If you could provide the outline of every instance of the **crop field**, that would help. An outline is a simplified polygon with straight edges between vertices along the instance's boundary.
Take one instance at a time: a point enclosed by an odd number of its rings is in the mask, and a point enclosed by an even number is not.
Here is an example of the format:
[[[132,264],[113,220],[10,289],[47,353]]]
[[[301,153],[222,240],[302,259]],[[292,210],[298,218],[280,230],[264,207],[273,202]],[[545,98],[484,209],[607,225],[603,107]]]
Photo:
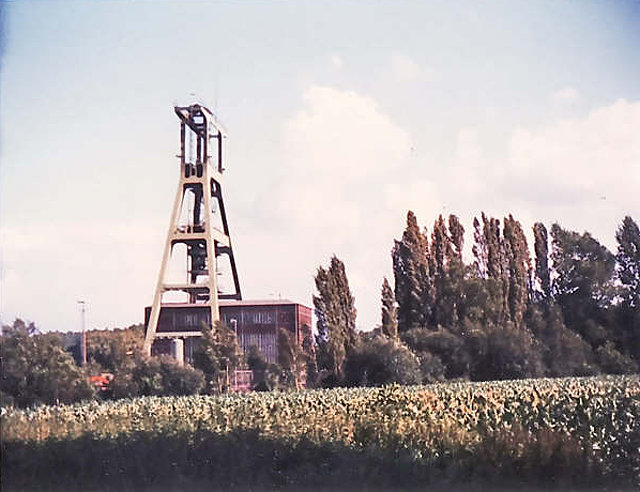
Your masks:
[[[546,379],[477,383],[447,383],[425,386],[339,389],[240,395],[149,398],[37,408],[28,410],[2,409],[2,479],[6,490],[59,489],[115,490],[248,489],[427,489],[500,487],[632,489],[640,484],[640,379],[636,376]]]

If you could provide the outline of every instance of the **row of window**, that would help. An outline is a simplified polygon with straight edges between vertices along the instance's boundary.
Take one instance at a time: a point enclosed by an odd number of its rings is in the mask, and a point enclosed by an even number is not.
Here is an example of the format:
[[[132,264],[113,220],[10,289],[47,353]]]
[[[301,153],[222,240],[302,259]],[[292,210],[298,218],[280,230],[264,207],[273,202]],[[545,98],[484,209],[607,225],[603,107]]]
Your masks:
[[[248,334],[240,333],[240,342],[243,352],[247,353],[252,345],[256,345],[265,358],[270,363],[275,363],[277,358],[277,352],[276,337],[274,334],[256,333]]]
[[[293,319],[292,312],[282,311],[277,312],[269,310],[270,311],[254,311],[248,312],[244,311],[234,314],[223,314],[223,320],[228,326],[234,318],[238,323],[245,324],[276,324],[276,313],[277,315],[277,323],[290,323]]]
[[[233,327],[233,319],[240,325],[264,325],[285,324],[293,322],[293,313],[284,311],[277,312],[264,310],[264,311],[241,312],[232,314],[224,313],[222,317],[223,322],[229,327]],[[209,310],[202,310],[204,311],[194,313],[174,311],[169,316],[163,315],[161,319],[161,327],[167,325],[172,326],[177,330],[185,329],[188,330],[199,329],[202,323],[209,324],[211,319]]]

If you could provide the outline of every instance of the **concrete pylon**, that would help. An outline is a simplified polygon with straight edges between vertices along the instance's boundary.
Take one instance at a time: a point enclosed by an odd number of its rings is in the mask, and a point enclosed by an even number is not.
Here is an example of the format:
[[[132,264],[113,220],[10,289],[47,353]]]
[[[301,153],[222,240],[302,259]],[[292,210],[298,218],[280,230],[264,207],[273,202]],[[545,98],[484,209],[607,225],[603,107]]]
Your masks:
[[[231,243],[227,219],[222,195],[223,149],[226,132],[210,110],[199,104],[173,108],[180,120],[180,174],[155,293],[143,346],[143,350],[150,356],[153,342],[156,336],[161,312],[163,294],[172,291],[186,292],[189,305],[206,306],[210,308],[212,324],[219,320],[219,299],[241,299],[240,285]],[[178,283],[167,283],[167,270],[176,244],[186,244],[186,279]],[[217,259],[225,254],[228,258],[234,287],[232,292],[220,293],[218,289],[218,273]],[[162,337],[181,338],[198,334],[173,332],[169,335],[163,332]]]

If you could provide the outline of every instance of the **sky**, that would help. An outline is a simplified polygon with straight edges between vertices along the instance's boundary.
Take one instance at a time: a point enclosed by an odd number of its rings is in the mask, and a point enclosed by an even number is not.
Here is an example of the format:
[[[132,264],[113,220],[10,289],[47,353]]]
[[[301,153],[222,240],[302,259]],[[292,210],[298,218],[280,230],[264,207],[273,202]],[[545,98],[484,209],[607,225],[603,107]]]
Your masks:
[[[179,127],[173,104],[207,103],[228,129],[224,198],[243,294],[246,299],[290,299],[311,306],[315,271],[335,254],[344,261],[358,312],[358,328],[368,330],[379,324],[382,277],[392,278],[391,247],[401,235],[409,208],[428,231],[439,214],[457,214],[469,232],[480,211],[499,218],[513,213],[528,233],[536,220],[591,234],[615,250],[615,231],[626,214],[640,220],[640,2],[408,1],[11,1],[0,2],[0,312],[2,324],[19,317],[34,321],[42,331],[81,329],[78,299],[87,302],[87,328],[114,328],[143,322],[143,310],[152,300],[179,173]],[[470,255],[471,239],[468,234],[465,254]]]

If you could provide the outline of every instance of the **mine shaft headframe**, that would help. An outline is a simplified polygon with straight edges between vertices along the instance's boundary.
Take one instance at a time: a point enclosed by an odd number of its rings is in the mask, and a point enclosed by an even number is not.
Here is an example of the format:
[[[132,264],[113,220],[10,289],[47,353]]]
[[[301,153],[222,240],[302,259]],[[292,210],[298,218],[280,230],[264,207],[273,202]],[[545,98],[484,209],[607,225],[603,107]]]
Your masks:
[[[227,137],[227,132],[211,110],[199,104],[193,104],[189,106],[175,106],[174,110],[181,122],[181,161],[184,164],[187,157],[185,151],[186,127],[190,129],[196,137],[196,141],[195,164],[208,162],[210,157],[209,153],[210,143],[210,139],[216,139],[216,149],[217,159],[216,167],[219,173],[223,172],[222,155],[223,143],[223,139]]]

